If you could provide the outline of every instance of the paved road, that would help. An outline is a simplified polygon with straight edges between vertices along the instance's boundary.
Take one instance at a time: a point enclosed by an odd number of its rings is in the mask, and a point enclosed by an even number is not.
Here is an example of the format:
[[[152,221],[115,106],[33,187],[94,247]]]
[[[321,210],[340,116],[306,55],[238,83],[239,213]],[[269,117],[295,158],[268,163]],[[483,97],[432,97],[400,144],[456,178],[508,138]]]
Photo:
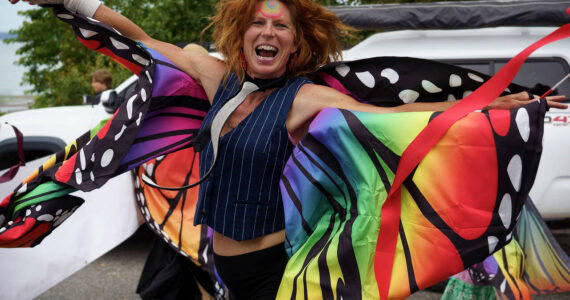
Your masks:
[[[111,300],[116,299],[124,300],[141,299],[135,292],[139,276],[142,270],[150,244],[152,233],[143,226],[132,237],[116,248],[35,299],[44,300],[73,300],[80,299],[84,300],[99,299]],[[407,298],[413,300],[433,300],[440,299],[441,294],[427,291],[421,291]],[[570,244],[570,229],[556,230],[556,236],[567,251]],[[557,300],[570,299],[570,293],[555,295],[537,296],[532,299],[547,300]]]

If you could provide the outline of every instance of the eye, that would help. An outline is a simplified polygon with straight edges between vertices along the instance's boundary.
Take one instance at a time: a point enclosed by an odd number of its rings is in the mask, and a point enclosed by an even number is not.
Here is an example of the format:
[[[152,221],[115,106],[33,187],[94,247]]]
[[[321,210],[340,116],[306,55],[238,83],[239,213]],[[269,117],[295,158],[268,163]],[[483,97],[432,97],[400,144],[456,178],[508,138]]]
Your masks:
[[[264,22],[259,20],[254,20],[256,21],[252,21],[251,24],[252,25],[256,26],[260,26],[264,24]]]
[[[285,24],[281,23],[277,23],[276,26],[276,27],[283,28],[287,28],[289,27]]]

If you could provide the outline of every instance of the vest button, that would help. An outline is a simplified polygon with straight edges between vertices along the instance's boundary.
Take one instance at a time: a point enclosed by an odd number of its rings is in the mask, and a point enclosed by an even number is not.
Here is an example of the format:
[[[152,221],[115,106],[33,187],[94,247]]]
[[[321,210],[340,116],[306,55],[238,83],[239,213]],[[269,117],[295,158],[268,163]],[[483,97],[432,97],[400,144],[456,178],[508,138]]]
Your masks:
[[[201,213],[204,217],[206,215],[206,211],[207,210],[203,209],[202,208]]]

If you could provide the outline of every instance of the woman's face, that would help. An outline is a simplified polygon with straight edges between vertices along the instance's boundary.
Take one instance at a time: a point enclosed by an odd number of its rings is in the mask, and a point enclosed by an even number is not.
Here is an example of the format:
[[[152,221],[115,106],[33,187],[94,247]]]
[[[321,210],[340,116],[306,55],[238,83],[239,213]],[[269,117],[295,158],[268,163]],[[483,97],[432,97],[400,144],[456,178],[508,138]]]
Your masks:
[[[282,2],[274,1],[259,1],[254,16],[244,34],[244,44],[243,49],[247,65],[247,72],[251,77],[266,79],[279,77],[285,73],[290,55],[298,49],[294,43],[294,27],[289,10]]]

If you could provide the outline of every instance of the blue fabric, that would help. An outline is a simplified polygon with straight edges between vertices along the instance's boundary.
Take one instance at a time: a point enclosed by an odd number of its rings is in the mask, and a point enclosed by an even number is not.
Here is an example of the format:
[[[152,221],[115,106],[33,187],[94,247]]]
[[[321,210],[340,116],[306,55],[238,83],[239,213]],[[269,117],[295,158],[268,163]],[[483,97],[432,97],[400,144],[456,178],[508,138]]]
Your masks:
[[[200,185],[199,198],[194,222],[206,224],[223,235],[238,241],[252,239],[284,229],[284,215],[279,183],[283,168],[294,147],[289,140],[285,122],[293,100],[301,86],[311,81],[305,78],[291,78],[280,88],[270,94],[241,122],[233,129],[220,138],[217,162],[209,178]],[[211,107],[202,124],[210,124],[215,115],[225,103],[239,92],[241,86],[235,74],[231,74],[225,84],[220,85]],[[211,140],[200,154],[200,178],[211,167],[213,157]]]

